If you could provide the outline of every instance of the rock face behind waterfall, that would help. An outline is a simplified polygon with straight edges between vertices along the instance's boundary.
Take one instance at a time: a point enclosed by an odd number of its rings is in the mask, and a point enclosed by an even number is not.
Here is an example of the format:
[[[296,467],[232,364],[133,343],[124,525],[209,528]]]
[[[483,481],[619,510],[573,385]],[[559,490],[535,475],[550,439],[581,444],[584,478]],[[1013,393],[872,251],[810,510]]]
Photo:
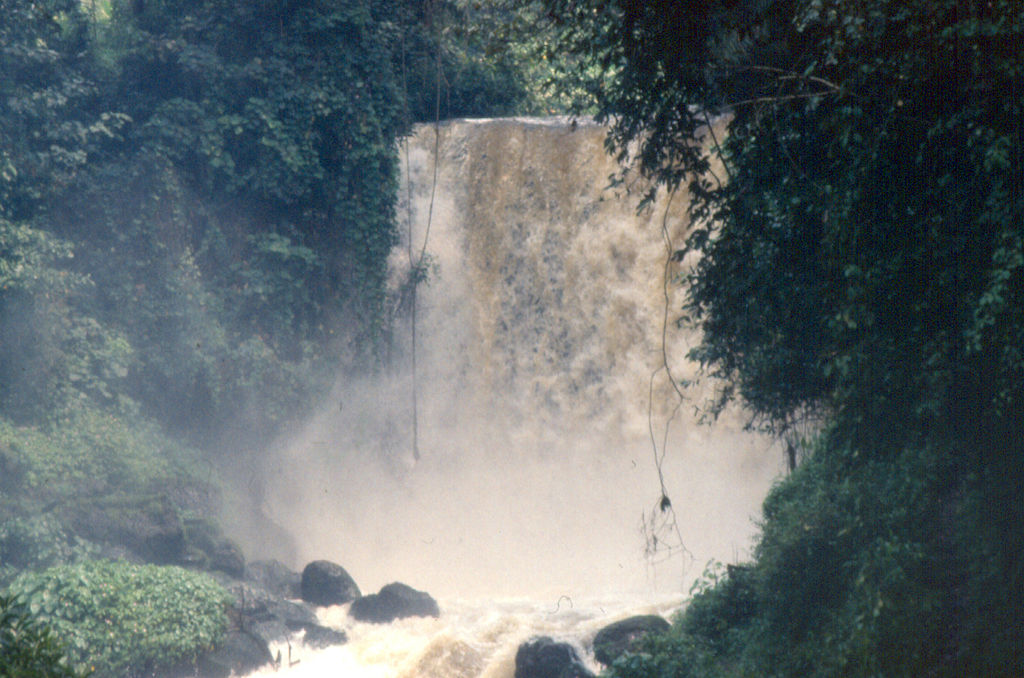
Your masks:
[[[583,121],[571,126],[566,119],[453,120],[437,128],[440,156],[437,160],[437,199],[432,201],[433,161],[416,154],[433,154],[434,128],[419,127],[411,143],[415,223],[423,230],[430,214],[429,253],[438,270],[421,292],[431,316],[421,319],[421,333],[432,340],[422,350],[421,368],[438,384],[452,379],[470,392],[465,399],[536,421],[606,423],[612,432],[625,422],[613,420],[620,414],[633,425],[647,415],[630,407],[645,402],[651,374],[661,357],[658,341],[665,296],[660,280],[667,254],[663,233],[680,241],[688,222],[684,200],[658,202],[651,211],[636,213],[639,194],[627,194],[627,187],[610,188],[608,178],[619,170],[616,160],[604,151],[605,127]],[[671,402],[668,381],[655,382],[656,402]],[[643,191],[642,181],[632,180],[629,188]],[[419,242],[428,234],[416,233],[412,240]],[[682,269],[673,263],[672,276]]]

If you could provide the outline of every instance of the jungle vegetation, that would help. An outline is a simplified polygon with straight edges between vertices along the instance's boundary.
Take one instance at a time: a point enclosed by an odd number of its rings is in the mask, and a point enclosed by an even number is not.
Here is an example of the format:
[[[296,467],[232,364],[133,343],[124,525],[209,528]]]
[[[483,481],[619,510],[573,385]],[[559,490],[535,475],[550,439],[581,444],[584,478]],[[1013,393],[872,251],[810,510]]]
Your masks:
[[[415,122],[465,115],[502,115],[542,106],[522,75],[522,56],[472,28],[473,3],[437,1],[0,0],[0,589],[16,579],[18,596],[0,598],[3,676],[69,675],[98,661],[105,674],[147,671],[192,657],[221,632],[219,587],[167,568],[153,571],[94,561],[100,553],[80,529],[83,515],[116,522],[137,509],[185,533],[217,515],[218,469],[234,456],[255,454],[329,389],[335,376],[383,369],[400,300],[386,288],[386,258],[397,241],[398,143]],[[121,619],[127,632],[156,618],[123,619],[115,614],[125,600],[101,598],[105,590],[130,599],[142,578],[158,587],[166,613],[198,623],[169,637],[104,647],[84,618]],[[62,648],[37,615],[61,631],[75,665],[52,662]],[[185,590],[209,603],[205,612],[181,608]],[[50,610],[56,591],[81,603],[76,609]]]
[[[623,162],[658,180],[658,189],[686,191],[695,225],[677,259],[694,264],[684,276],[689,298],[679,320],[701,328],[703,339],[691,354],[720,388],[707,413],[739,401],[752,415],[751,425],[786,439],[801,463],[766,499],[754,561],[711,576],[671,633],[610,669],[613,676],[1014,676],[1024,674],[1024,188],[1021,139],[1024,8],[1004,0],[876,2],[833,0],[655,2],[552,0],[546,3],[557,36],[552,49],[577,57],[577,83],[594,97],[600,118],[611,124],[609,147]]]
[[[387,294],[385,265],[396,231],[397,142],[415,120],[558,111],[571,104],[610,123],[609,149],[669,190],[686,191],[695,226],[677,258],[694,264],[684,279],[690,298],[679,319],[704,333],[693,355],[721,388],[708,413],[737,401],[751,411],[752,425],[788,441],[799,463],[766,499],[754,560],[709,575],[671,631],[610,667],[610,676],[1024,676],[1024,406],[1024,197],[1021,156],[1022,7],[1011,0],[853,2],[849,0],[652,0],[430,1],[0,0],[0,586],[16,579],[24,597],[84,581],[121,582],[132,571],[95,563],[93,547],[62,523],[59,508],[84,506],[113,494],[151,498],[156,488],[192,488],[190,496],[217,493],[208,460],[259,446],[330,387],[323,376],[381,365],[399,300]],[[0,629],[9,675],[71,675],[104,650],[76,636],[72,666],[39,615],[42,602],[0,596]],[[187,656],[217,636],[220,622],[213,611],[195,631],[145,655],[109,654],[127,667]],[[176,587],[199,587],[214,609],[223,592],[174,569],[145,570],[174,601]],[[546,94],[538,82],[559,82],[560,93]]]

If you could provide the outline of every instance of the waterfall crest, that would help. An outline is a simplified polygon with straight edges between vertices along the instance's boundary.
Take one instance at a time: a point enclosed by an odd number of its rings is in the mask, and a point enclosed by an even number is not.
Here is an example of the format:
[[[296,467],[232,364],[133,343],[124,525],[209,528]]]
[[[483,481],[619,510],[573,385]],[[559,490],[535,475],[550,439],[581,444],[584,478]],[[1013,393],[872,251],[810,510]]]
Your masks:
[[[410,179],[413,190],[413,242],[421,245],[429,216],[430,232],[427,250],[437,266],[434,280],[422,293],[425,316],[419,329],[425,338],[425,381],[458,382],[472,401],[508,418],[507,425],[541,421],[555,429],[597,428],[604,434],[633,436],[646,429],[649,375],[661,365],[661,325],[665,302],[661,277],[667,254],[661,226],[678,242],[687,224],[684,200],[665,201],[638,215],[638,194],[627,195],[628,186],[608,187],[618,168],[603,146],[605,129],[595,124],[572,124],[560,119],[452,121],[437,128],[421,126],[409,141]],[[661,417],[672,400],[665,382],[659,382],[654,400]],[[681,367],[687,344],[678,334],[670,347],[671,361]],[[679,307],[677,286],[670,286],[670,317]],[[436,194],[433,188],[435,142],[439,147]],[[433,213],[429,214],[429,195],[435,193]]]

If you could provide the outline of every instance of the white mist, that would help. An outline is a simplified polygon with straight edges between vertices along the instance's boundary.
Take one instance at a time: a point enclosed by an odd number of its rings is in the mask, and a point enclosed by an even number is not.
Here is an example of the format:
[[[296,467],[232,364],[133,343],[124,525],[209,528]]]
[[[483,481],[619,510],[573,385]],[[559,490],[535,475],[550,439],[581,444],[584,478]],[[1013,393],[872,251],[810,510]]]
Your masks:
[[[370,675],[511,675],[508,660],[518,642],[546,628],[584,644],[597,621],[622,616],[645,600],[677,606],[709,560],[738,561],[748,557],[761,502],[782,461],[768,441],[742,431],[742,418],[731,414],[711,427],[698,424],[695,414],[706,392],[691,388],[681,404],[662,367],[666,357],[676,380],[696,377],[696,367],[684,359],[695,335],[673,328],[683,292],[664,278],[681,274],[680,264],[665,265],[672,245],[679,246],[688,226],[685,195],[666,200],[637,215],[638,192],[606,188],[617,167],[603,149],[604,128],[558,120],[480,120],[418,127],[402,153],[412,200],[399,214],[411,214],[413,258],[425,242],[432,273],[417,297],[416,427],[419,459],[414,459],[410,325],[399,327],[395,364],[380,378],[340,382],[333,397],[302,431],[282,441],[264,466],[264,513],[293,534],[297,548],[292,567],[321,557],[343,564],[366,594],[393,580],[427,591],[441,601],[442,620],[409,620],[392,629],[349,628],[353,643],[317,656],[336,668],[353,661]],[[679,527],[676,533],[657,509],[661,494],[655,458],[663,454],[664,483]],[[426,670],[429,656],[451,654],[466,645],[463,669]],[[408,242],[391,257],[396,282],[409,270]],[[378,643],[403,651],[373,660],[358,655]],[[343,610],[333,622],[345,626]]]

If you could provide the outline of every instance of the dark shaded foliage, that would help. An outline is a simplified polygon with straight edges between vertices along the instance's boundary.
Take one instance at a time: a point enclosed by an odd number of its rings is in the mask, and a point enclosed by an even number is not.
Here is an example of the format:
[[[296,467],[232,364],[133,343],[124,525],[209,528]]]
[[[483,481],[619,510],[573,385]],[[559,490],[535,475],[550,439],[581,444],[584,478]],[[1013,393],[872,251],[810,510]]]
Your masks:
[[[686,248],[702,256],[690,280],[689,318],[702,328],[705,339],[694,355],[715,375],[725,378],[765,424],[782,431],[809,408],[835,414],[857,446],[890,447],[930,439],[966,438],[990,429],[1007,436],[1021,420],[1020,298],[1021,286],[1020,57],[1014,46],[1020,36],[1020,9],[1012,3],[863,5],[838,1],[787,3],[548,3],[564,30],[562,46],[590,56],[587,64],[607,72],[590,80],[604,117],[612,123],[611,146],[671,187],[686,183],[697,223]],[[717,121],[717,137],[704,126]]]
[[[704,339],[691,355],[724,384],[711,413],[738,399],[754,413],[754,425],[790,437],[810,423],[820,430],[805,463],[768,498],[756,563],[695,599],[672,639],[651,643],[651,653],[617,661],[613,673],[626,675],[1018,675],[1023,671],[1024,535],[1024,430],[1024,195],[1020,43],[1024,10],[1013,2],[848,2],[844,0],[777,2],[551,2],[545,3],[565,49],[581,56],[579,77],[612,127],[608,146],[667,188],[688,190],[694,225],[680,260],[693,261],[683,321],[700,327]]]
[[[244,449],[258,446],[326,389],[336,369],[374,370],[385,353],[395,305],[386,298],[386,259],[396,242],[397,140],[418,120],[443,115],[508,113],[524,98],[523,84],[507,54],[487,52],[482,38],[465,26],[466,6],[439,2],[226,2],[114,1],[109,12],[74,2],[5,0],[0,39],[0,229],[0,406],[4,415],[26,425],[51,420],[69,407],[96,406],[119,414],[148,416],[197,445]]]
[[[64,648],[52,630],[36,618],[22,600],[7,594],[1,594],[0,602],[0,676],[8,678],[83,678],[89,673],[78,671],[71,667],[65,657]]]

